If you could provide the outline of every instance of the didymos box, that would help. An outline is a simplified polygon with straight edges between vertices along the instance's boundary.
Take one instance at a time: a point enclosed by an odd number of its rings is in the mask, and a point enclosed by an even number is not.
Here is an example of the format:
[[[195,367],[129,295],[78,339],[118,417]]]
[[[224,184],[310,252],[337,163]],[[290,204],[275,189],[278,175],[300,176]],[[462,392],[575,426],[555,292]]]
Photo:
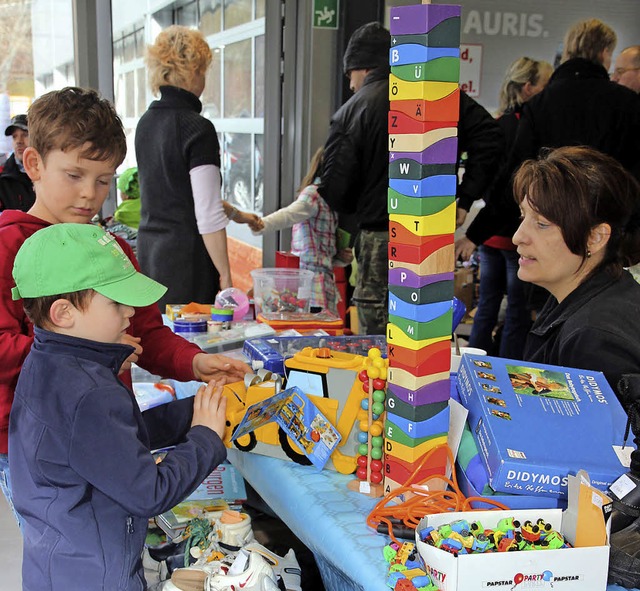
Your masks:
[[[468,421],[489,476],[489,484],[496,491],[516,494],[567,497],[567,476],[583,469],[589,473],[592,485],[603,491],[628,469],[628,449],[623,449],[627,416],[602,373],[485,356],[464,354],[458,374],[457,385],[461,402],[469,411]]]

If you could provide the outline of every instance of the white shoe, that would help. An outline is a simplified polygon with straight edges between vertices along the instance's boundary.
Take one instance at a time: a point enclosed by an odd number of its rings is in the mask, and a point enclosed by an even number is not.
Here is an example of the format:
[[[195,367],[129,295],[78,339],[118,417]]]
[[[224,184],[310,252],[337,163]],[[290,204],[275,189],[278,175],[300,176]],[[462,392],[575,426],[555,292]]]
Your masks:
[[[223,552],[232,552],[236,551],[250,542],[254,541],[254,537],[251,525],[251,517],[246,513],[230,510],[224,510],[221,515],[212,521],[212,526],[213,530],[209,537],[210,543],[219,543]]]
[[[277,581],[273,570],[263,556],[257,552],[248,552],[243,549],[238,552],[236,559],[227,572],[210,575],[207,579],[204,591],[234,591],[238,590],[249,591],[278,591]]]
[[[265,558],[272,568],[276,576],[281,578],[287,591],[301,591],[301,570],[294,551],[291,548],[283,558],[256,542],[252,542],[244,547],[245,551],[256,552]]]

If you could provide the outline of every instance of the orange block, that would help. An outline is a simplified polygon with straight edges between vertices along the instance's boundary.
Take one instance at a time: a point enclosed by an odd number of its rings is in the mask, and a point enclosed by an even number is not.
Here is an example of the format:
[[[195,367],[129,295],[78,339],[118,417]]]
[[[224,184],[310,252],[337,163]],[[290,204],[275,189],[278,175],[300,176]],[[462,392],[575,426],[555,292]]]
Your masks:
[[[421,121],[459,121],[459,109],[460,91],[457,89],[449,95],[435,101],[419,100],[402,100],[390,102],[390,111],[397,111],[405,114],[409,117]]]
[[[413,118],[404,112],[391,110],[388,115],[388,130],[389,134],[421,134],[442,127],[457,127],[457,119],[452,121],[430,120],[426,121]]]
[[[415,351],[408,348],[395,345],[388,345],[388,352],[389,366],[403,369],[415,376],[421,376],[434,374],[449,371],[451,360],[451,348],[450,341],[444,340]]]
[[[419,264],[432,254],[441,249],[454,243],[454,234],[443,234],[439,235],[422,237],[421,241],[417,243],[408,243],[398,240],[396,243],[395,239],[389,242],[388,251],[389,260],[394,260],[408,263]],[[408,239],[411,232],[405,229],[406,233],[404,236]]]
[[[386,454],[384,464],[384,471],[385,477],[402,484],[406,483],[409,478],[420,466],[422,458],[414,462],[410,462],[394,456]],[[420,469],[413,480],[415,482],[424,480],[430,476],[437,475],[444,475],[446,471],[448,457],[446,449],[440,448],[431,455],[429,461],[424,464]]]

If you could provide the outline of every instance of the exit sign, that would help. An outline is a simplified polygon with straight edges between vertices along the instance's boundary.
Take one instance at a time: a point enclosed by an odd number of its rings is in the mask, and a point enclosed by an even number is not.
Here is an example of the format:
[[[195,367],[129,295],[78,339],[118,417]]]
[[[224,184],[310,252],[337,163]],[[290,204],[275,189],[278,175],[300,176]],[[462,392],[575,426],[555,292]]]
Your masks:
[[[339,24],[338,20],[339,4],[339,0],[314,0],[313,7],[313,28],[334,29],[338,29]]]

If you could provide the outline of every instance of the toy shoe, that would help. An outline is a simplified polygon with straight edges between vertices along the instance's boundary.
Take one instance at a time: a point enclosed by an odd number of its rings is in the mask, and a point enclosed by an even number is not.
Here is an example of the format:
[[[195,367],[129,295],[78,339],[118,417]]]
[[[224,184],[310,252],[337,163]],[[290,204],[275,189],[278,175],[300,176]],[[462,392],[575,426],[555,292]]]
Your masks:
[[[212,531],[208,536],[210,542],[219,544],[221,550],[226,553],[231,552],[235,552],[248,543],[253,541],[254,537],[251,525],[251,517],[247,514],[242,512],[231,510],[224,510],[219,517],[212,521]]]
[[[210,575],[207,579],[205,586],[205,591],[236,591],[241,589],[245,591],[279,591],[275,574],[265,558],[257,552],[248,552],[242,548],[228,571]]]

